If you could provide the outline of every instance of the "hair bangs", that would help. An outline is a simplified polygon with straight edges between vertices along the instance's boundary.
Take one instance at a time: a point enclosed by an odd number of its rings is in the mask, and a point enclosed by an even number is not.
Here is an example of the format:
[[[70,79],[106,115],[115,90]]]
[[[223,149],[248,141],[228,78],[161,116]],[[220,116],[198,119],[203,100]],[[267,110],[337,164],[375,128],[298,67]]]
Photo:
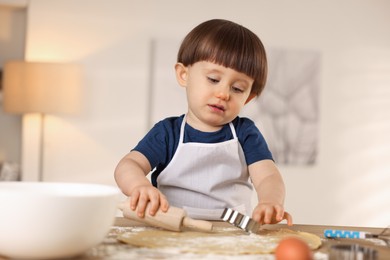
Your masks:
[[[230,35],[228,34],[226,35],[221,35],[222,37],[217,36],[212,40],[216,40],[209,46],[213,46],[211,53],[208,60],[229,68],[233,69],[237,71],[245,74],[255,79],[259,76],[259,67],[257,54],[253,46],[247,38],[245,34],[242,34],[243,38],[235,37],[230,37],[237,34]],[[224,40],[218,40],[220,39],[226,39]]]

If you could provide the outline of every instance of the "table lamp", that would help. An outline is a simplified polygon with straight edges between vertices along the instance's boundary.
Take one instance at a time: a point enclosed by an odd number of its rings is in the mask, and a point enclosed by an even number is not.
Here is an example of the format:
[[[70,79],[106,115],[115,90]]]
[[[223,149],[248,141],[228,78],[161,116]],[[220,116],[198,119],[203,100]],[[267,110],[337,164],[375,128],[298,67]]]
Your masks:
[[[4,64],[3,85],[3,107],[5,112],[17,114],[38,113],[41,118],[39,149],[39,181],[43,181],[44,152],[45,114],[73,114],[80,110],[81,84],[81,69],[79,65],[67,63],[34,62],[22,61],[10,61]]]

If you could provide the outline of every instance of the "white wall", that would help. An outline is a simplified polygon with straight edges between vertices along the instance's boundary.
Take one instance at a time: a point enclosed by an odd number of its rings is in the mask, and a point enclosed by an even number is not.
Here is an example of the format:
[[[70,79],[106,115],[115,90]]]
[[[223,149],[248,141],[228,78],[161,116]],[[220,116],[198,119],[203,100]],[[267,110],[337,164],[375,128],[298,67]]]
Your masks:
[[[74,61],[83,64],[85,69],[85,110],[78,116],[60,117],[50,116],[47,121],[45,151],[45,181],[74,181],[107,183],[114,185],[113,171],[119,159],[132,148],[147,131],[149,45],[152,38],[181,38],[198,23],[211,18],[225,18],[241,23],[259,35],[266,47],[279,47],[295,49],[313,49],[322,52],[322,72],[320,102],[320,145],[318,163],[312,167],[280,167],[287,186],[286,209],[294,215],[296,223],[317,224],[387,226],[390,219],[390,174],[390,112],[390,34],[388,29],[390,4],[388,0],[298,1],[236,0],[232,1],[218,0],[179,1],[139,0],[30,0],[28,11],[28,25],[26,58],[32,60]],[[24,172],[27,176],[33,169],[24,163]],[[26,119],[24,138],[29,124]],[[29,154],[24,150],[24,159]]]

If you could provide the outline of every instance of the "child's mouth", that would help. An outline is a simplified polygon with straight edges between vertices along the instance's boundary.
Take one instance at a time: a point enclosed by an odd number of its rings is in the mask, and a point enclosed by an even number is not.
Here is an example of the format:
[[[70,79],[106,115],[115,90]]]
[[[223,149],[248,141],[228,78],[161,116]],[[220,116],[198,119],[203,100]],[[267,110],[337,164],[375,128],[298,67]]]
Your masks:
[[[210,108],[214,111],[223,111],[221,112],[225,111],[224,107],[223,106],[215,105],[209,105]]]

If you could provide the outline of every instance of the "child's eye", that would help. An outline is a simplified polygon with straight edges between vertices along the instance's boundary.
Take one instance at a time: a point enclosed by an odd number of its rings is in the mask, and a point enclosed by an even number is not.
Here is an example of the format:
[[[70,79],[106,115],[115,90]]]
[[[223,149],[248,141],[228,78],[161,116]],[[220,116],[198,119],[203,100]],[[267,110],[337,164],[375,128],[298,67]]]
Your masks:
[[[220,80],[211,77],[207,77],[207,80],[211,82],[212,83],[218,83],[219,81]]]
[[[243,93],[244,91],[244,90],[238,87],[236,87],[232,86],[232,88],[233,92],[238,93]]]

